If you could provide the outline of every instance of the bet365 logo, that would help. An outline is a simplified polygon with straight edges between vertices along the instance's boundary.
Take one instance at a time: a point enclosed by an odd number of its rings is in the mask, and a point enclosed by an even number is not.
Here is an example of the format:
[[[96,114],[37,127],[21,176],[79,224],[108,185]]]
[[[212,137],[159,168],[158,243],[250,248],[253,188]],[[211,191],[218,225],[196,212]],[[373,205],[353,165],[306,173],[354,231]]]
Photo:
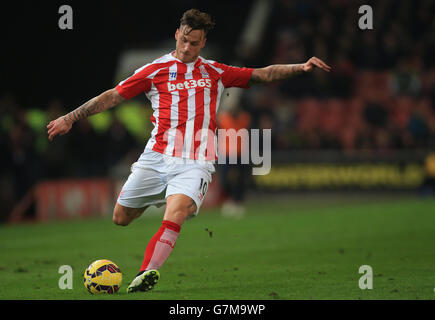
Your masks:
[[[183,82],[174,83],[168,82],[168,90],[169,92],[177,90],[192,89],[199,87],[205,87],[210,88],[212,87],[212,83],[211,79],[200,79],[198,80],[192,79],[190,80],[186,80]]]

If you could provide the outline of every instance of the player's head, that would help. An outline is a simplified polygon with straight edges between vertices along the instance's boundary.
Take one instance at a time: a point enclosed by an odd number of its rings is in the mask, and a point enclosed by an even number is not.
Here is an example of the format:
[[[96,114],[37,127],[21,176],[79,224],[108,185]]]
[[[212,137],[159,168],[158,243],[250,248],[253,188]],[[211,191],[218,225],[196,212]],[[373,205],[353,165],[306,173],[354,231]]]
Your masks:
[[[213,28],[215,24],[209,15],[196,9],[190,9],[184,13],[180,21],[180,25],[175,34],[176,44],[176,57],[185,63],[194,62],[199,55],[201,49],[205,46],[207,33]]]

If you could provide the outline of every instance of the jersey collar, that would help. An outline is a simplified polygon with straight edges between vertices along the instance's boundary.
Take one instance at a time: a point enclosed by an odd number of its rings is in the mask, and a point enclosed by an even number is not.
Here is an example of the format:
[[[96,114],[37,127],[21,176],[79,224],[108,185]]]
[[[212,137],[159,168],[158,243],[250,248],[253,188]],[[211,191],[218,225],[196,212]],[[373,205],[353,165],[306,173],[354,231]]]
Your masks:
[[[172,59],[180,63],[182,63],[188,66],[192,65],[193,66],[197,65],[201,60],[199,59],[202,57],[198,56],[195,61],[189,63],[185,63],[180,60],[174,56],[175,52],[175,50],[173,51],[172,52],[168,54],[171,58]]]

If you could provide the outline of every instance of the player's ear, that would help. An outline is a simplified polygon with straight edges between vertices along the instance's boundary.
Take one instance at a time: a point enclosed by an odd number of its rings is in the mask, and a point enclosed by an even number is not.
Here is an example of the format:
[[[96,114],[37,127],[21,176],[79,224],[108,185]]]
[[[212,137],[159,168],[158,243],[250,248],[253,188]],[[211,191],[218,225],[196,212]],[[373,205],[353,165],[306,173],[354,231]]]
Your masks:
[[[178,41],[179,30],[177,27],[175,34],[175,40]]]
[[[204,47],[206,43],[207,38],[204,37],[201,47],[201,49],[204,48]]]

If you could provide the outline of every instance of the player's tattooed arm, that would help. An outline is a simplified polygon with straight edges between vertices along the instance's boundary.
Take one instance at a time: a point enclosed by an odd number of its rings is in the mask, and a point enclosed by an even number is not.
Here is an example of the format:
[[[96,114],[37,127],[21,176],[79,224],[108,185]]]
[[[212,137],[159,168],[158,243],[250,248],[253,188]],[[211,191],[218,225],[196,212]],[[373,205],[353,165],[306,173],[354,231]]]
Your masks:
[[[52,121],[47,125],[48,133],[48,138],[51,142],[56,135],[63,135],[69,132],[74,122],[83,119],[87,117],[104,111],[115,106],[124,100],[114,87],[113,88],[90,100],[85,103],[73,111]]]
[[[116,89],[110,89],[98,96],[93,98],[74,110],[63,117],[63,120],[68,123],[73,123],[77,121],[98,113],[102,112],[108,109],[113,107],[118,104],[123,100],[122,96],[118,93]]]
[[[254,69],[250,80],[250,84],[261,83],[267,83],[281,80],[286,79],[292,76],[303,72],[302,64],[292,64],[290,65],[272,65],[264,68]]]
[[[263,68],[254,69],[249,84],[250,85],[257,83],[268,83],[276,81],[283,80],[295,75],[305,72],[311,71],[314,67],[318,67],[328,72],[332,69],[328,65],[321,60],[315,57],[311,57],[306,63],[300,64],[273,65]]]

